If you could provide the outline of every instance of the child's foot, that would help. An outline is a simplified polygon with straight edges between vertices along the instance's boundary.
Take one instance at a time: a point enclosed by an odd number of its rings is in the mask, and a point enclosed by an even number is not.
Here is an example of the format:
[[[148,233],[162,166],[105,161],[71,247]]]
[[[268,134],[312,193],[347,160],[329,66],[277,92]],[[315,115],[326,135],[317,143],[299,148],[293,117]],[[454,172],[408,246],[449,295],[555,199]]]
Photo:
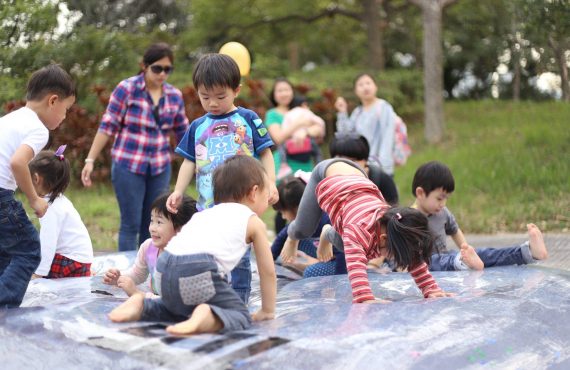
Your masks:
[[[144,303],[144,295],[140,294],[134,294],[126,301],[116,308],[110,312],[108,316],[111,321],[116,322],[124,322],[135,321],[140,320],[143,311]]]
[[[461,261],[472,270],[481,270],[484,268],[484,264],[476,252],[475,249],[466,243],[464,243],[460,248],[461,257]]]
[[[530,245],[530,249],[532,257],[537,260],[542,260],[547,259],[548,253],[545,245],[543,236],[539,228],[535,224],[529,223],[527,226],[529,237]]]
[[[200,304],[195,309],[189,319],[180,323],[166,327],[166,331],[171,334],[178,335],[184,335],[204,333],[213,333],[217,332],[223,328],[223,325],[221,321],[212,311],[208,304]]]

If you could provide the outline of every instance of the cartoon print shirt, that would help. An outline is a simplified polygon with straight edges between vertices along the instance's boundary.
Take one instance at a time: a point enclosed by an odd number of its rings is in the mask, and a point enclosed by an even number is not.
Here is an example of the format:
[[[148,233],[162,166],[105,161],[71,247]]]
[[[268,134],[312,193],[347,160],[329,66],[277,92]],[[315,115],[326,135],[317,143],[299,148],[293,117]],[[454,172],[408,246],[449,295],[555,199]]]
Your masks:
[[[190,127],[177,147],[175,152],[196,164],[196,186],[199,194],[198,203],[199,211],[214,206],[212,177],[214,169],[228,158],[237,155],[246,155],[258,158],[262,151],[274,145],[266,127],[256,113],[244,108],[238,107],[237,109],[222,115],[207,114],[197,119],[191,123]]]

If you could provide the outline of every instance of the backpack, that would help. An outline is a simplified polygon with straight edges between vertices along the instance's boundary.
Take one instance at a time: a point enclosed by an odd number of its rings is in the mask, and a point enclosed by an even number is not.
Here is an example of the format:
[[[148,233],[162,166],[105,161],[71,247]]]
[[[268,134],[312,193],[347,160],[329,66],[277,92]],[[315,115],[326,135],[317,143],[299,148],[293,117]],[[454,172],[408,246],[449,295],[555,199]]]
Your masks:
[[[403,120],[399,116],[395,115],[395,134],[394,145],[392,153],[395,165],[400,166],[404,165],[412,152],[411,148],[408,142],[407,127]]]

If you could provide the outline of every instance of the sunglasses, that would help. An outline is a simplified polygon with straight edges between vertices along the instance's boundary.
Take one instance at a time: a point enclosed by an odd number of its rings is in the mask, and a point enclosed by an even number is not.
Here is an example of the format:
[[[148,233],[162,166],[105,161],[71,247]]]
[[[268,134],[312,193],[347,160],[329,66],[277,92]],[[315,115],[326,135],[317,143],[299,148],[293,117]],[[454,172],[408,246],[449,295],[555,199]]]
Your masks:
[[[174,67],[172,66],[171,66],[152,65],[151,64],[150,68],[153,73],[158,74],[162,73],[163,72],[167,74],[169,74],[173,72]]]

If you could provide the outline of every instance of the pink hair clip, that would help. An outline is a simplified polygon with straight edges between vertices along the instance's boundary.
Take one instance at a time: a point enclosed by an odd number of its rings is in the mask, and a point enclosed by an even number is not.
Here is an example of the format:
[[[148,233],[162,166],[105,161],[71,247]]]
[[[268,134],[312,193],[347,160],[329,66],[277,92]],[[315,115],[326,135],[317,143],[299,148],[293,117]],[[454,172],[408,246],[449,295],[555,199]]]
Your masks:
[[[66,148],[66,145],[63,145],[59,146],[54,155],[60,160],[63,161],[65,159],[64,154],[63,154]]]
[[[400,219],[401,221],[402,217],[400,213],[396,213],[395,216],[399,221]]]

